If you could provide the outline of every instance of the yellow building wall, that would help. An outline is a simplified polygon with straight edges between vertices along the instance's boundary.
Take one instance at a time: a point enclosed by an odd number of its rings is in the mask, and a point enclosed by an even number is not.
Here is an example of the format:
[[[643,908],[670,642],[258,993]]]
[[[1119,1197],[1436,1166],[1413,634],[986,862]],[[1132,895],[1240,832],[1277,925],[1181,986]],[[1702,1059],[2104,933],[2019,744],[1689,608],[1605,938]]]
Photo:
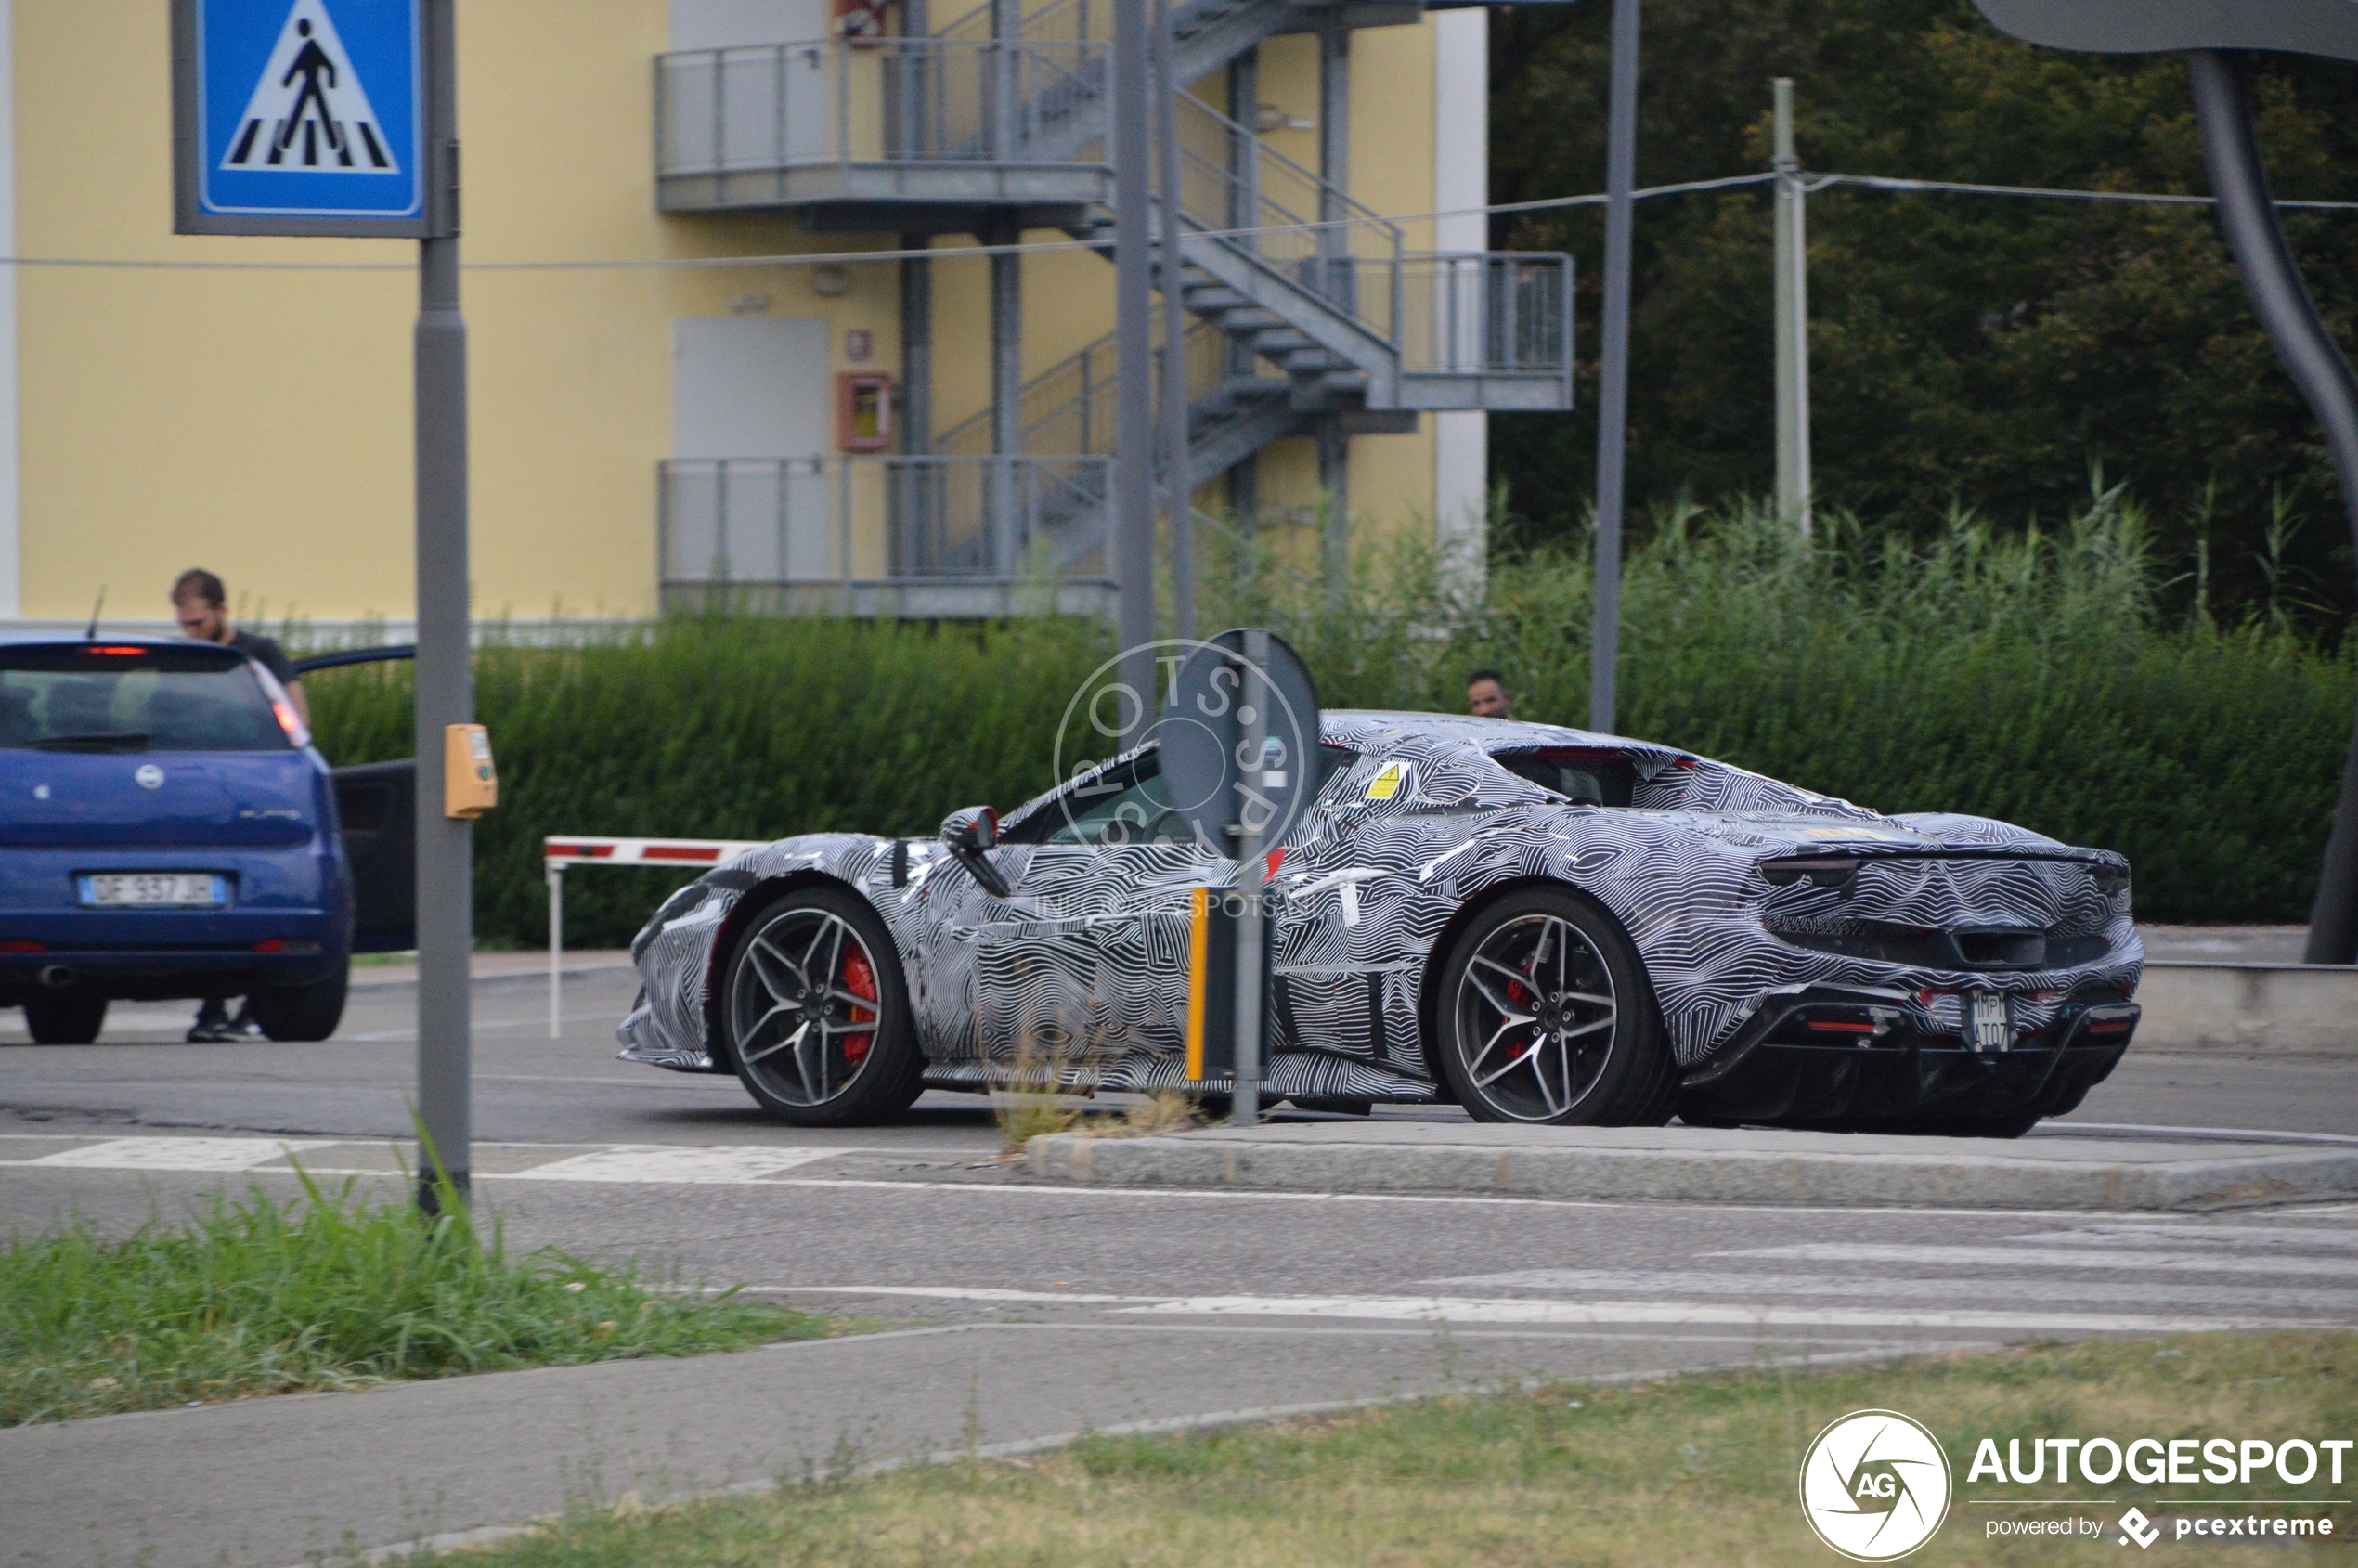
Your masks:
[[[104,583],[111,614],[161,618],[171,577],[192,564],[220,572],[249,617],[405,618],[412,612],[410,347],[416,246],[403,241],[201,238],[172,235],[167,14],[159,0],[14,0],[19,253],[36,258],[379,266],[377,271],[19,268],[22,614],[36,618],[83,616]],[[651,168],[652,58],[668,45],[667,0],[567,0],[557,28],[547,0],[469,0],[459,7],[467,310],[470,330],[473,595],[478,616],[646,615],[656,609],[656,464],[669,453],[671,322],[750,308],[829,321],[837,369],[849,328],[872,331],[871,370],[898,369],[897,266],[854,265],[846,293],[819,298],[810,267],[497,269],[484,264],[774,254],[891,247],[895,237],[802,236],[784,215],[660,216]],[[1416,214],[1431,205],[1432,56],[1429,25],[1362,31],[1354,36],[1352,190],[1378,210]],[[1110,330],[1112,269],[1102,257],[1078,251],[1025,259],[1027,379]],[[971,257],[936,263],[936,430],[984,407],[988,386],[988,262]],[[1353,441],[1352,507],[1365,521],[1396,524],[1431,512],[1432,441],[1425,434]],[[1262,97],[1307,120],[1317,112],[1315,43],[1292,36],[1264,45]],[[1315,467],[1281,447],[1263,463],[1265,504],[1309,505]],[[1273,143],[1315,168],[1315,132],[1277,132]]]

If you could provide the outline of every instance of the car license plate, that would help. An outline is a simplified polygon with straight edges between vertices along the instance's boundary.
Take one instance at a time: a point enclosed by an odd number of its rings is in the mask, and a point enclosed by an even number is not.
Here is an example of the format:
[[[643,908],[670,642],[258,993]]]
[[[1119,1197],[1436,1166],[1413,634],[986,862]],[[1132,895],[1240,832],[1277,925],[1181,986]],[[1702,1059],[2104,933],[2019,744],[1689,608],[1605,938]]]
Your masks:
[[[184,873],[95,874],[80,877],[80,902],[92,907],[218,907],[227,903],[227,878],[216,875]]]
[[[2011,1040],[2006,997],[2002,993],[1976,991],[1971,997],[1971,1019],[1974,1047],[1976,1052],[2002,1052],[2010,1049]]]

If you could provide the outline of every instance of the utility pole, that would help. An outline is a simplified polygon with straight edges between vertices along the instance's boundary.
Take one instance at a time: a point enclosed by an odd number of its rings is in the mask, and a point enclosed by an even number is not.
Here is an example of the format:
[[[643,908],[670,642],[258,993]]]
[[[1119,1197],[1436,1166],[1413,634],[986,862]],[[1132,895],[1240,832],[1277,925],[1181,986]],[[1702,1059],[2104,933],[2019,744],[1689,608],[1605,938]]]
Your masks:
[[[1618,626],[1624,500],[1639,7],[1639,0],[1615,0],[1612,14],[1605,254],[1604,260],[1594,592],[1588,728],[1610,733],[1615,726]]]
[[[1777,78],[1772,82],[1774,110],[1774,293],[1775,325],[1776,503],[1780,518],[1796,527],[1805,540],[1811,533],[1811,493],[1805,199],[1794,141],[1792,79]]]
[[[1115,24],[1112,143],[1116,188],[1115,264],[1117,334],[1117,434],[1111,551],[1118,592],[1117,636],[1124,656],[1120,676],[1135,699],[1136,714],[1125,744],[1135,744],[1151,723],[1157,704],[1151,652],[1154,609],[1152,513],[1154,429],[1151,395],[1150,206],[1151,202],[1147,0],[1113,0]]]

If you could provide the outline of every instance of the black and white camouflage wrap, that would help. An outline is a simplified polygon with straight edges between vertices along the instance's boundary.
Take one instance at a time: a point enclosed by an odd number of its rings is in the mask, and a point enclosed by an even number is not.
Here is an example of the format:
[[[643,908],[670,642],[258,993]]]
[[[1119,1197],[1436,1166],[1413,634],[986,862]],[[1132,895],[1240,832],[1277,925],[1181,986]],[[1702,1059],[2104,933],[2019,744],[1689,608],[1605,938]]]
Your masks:
[[[1285,844],[1275,879],[1275,1038],[1267,1067],[1268,1097],[1433,1098],[1420,1000],[1448,954],[1437,949],[1455,917],[1504,888],[1547,879],[1588,893],[1620,923],[1645,965],[1677,1062],[1697,1069],[1773,994],[1817,984],[1906,992],[1906,1024],[1920,1033],[1957,1035],[1965,989],[2004,991],[2016,1030],[2041,1028],[2074,990],[2099,983],[2132,995],[2143,965],[2121,860],[1986,819],[1947,814],[1888,816],[1669,748],[1554,726],[1424,714],[1343,711],[1324,715],[1323,739],[1357,756],[1329,781]],[[1009,1079],[1017,1063],[1054,1063],[1071,1083],[1127,1089],[1181,1082],[1191,889],[1228,884],[1236,869],[1186,845],[1081,846],[1004,844],[992,854],[1011,893],[993,898],[936,840],[908,843],[906,886],[891,885],[892,839],[832,833],[784,839],[741,858],[670,901],[633,945],[645,993],[619,1029],[623,1058],[686,1070],[728,1070],[709,1051],[714,941],[740,900],[805,878],[849,887],[876,910],[900,952],[931,1083],[979,1087]],[[2032,928],[2048,933],[2055,966],[2001,973],[1908,966],[1803,945],[1863,921],[1922,928]],[[1543,747],[1593,749],[1627,758],[1639,778],[1629,807],[1575,806],[1494,763],[1487,754]],[[1849,887],[1771,886],[1757,868],[1764,860],[1820,852],[1860,858]],[[1057,791],[1009,816],[1004,835],[1060,808]],[[1396,763],[1405,771],[1390,798],[1370,798],[1370,784]]]

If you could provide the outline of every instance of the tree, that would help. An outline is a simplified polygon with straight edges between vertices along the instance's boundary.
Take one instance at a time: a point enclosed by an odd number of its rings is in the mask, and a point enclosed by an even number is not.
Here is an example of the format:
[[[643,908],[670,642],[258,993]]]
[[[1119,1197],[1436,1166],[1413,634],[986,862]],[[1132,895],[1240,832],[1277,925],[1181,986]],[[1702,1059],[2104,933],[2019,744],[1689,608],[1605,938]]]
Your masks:
[[[2207,541],[2214,611],[2314,596],[2344,615],[2357,599],[2329,470],[2308,416],[2256,325],[2209,209],[1952,195],[1900,195],[1833,187],[1809,201],[1813,465],[1820,505],[1853,510],[1879,528],[1927,529],[1959,504],[2009,523],[2056,517],[2087,496],[2092,469],[2127,485],[2152,510],[2160,549],[2188,564]],[[2002,38],[1962,0],[1657,0],[1646,9],[1639,147],[1641,187],[1766,167],[1770,78],[1795,78],[1800,153],[1810,170],[2027,186],[2203,193],[2202,154],[2179,61],[2056,55]],[[1629,481],[1635,508],[1768,490],[1773,473],[1768,196],[1757,189],[1649,200],[1638,211]],[[1599,188],[1603,163],[1606,7],[1553,6],[1499,12],[1493,32],[1492,200],[1506,203]],[[2358,69],[2287,58],[2269,60],[2257,82],[2261,135],[2279,197],[2358,201]],[[1576,526],[1593,491],[1593,360],[1575,414],[1494,420],[1493,464],[1526,538],[1560,536]],[[2358,317],[2358,214],[2288,214],[2287,230],[2329,325],[2348,343]],[[1494,243],[1600,253],[1601,214],[1578,209],[1496,219]],[[1593,264],[1581,280],[1584,343],[1597,320]],[[2288,534],[2286,512],[2315,519]]]

